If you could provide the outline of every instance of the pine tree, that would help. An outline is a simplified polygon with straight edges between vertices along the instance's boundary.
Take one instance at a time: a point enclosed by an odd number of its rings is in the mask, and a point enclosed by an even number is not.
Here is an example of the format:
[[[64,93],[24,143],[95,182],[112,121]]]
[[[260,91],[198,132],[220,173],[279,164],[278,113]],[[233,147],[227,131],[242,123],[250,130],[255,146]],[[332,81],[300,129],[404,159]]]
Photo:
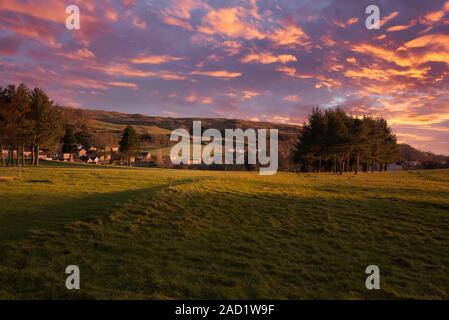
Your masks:
[[[62,149],[63,153],[69,153],[70,155],[70,161],[73,161],[73,153],[77,151],[77,142],[72,129],[71,128],[67,128],[63,140],[63,144]]]
[[[47,148],[54,147],[57,142],[58,144],[63,132],[63,128],[60,114],[56,109],[43,90],[35,88],[31,94],[31,104],[30,118],[32,122],[32,127],[30,141],[32,149],[32,164],[36,166],[39,165],[39,152],[42,146]]]
[[[387,164],[399,160],[399,150],[396,139],[385,119],[375,119],[371,117],[365,117],[361,119],[349,115],[339,108],[327,110],[323,113],[320,109],[314,109],[307,122],[303,127],[295,155],[295,160],[303,165],[305,172],[312,165],[314,171],[321,171],[323,161],[330,171],[341,173],[351,171],[358,173],[361,163],[365,169],[371,168],[372,172],[377,165],[380,170],[385,170]]]
[[[135,157],[136,154],[140,148],[140,142],[137,134],[133,128],[132,126],[127,126],[124,130],[121,141],[120,142],[120,151],[122,154],[127,156],[127,163],[129,167],[131,164],[131,157]]]

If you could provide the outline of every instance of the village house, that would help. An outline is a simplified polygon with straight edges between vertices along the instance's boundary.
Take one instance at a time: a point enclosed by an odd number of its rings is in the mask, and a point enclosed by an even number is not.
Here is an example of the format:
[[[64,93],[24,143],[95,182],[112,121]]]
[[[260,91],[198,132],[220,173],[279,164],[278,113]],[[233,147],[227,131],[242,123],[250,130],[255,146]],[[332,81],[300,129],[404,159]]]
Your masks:
[[[79,149],[77,156],[79,158],[80,158],[87,155],[87,151],[83,148]]]
[[[59,160],[62,161],[73,161],[73,155],[69,153],[62,153],[60,156]]]
[[[137,159],[140,161],[147,162],[151,160],[151,156],[152,157],[150,152],[148,151],[143,151],[140,153],[140,157]]]
[[[98,164],[99,162],[99,158],[97,157],[89,157],[87,161],[87,163],[92,164]]]

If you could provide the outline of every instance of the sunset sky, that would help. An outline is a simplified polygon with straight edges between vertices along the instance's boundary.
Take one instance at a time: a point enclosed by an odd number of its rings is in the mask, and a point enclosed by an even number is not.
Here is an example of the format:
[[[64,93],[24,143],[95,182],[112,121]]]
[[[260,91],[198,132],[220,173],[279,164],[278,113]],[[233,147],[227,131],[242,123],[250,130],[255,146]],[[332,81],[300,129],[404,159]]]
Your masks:
[[[39,0],[22,1],[0,0],[0,86],[22,82],[31,87],[38,86],[44,89],[56,103],[68,106],[175,117],[184,116],[224,117],[301,124],[314,106],[327,108],[339,105],[355,115],[369,114],[386,118],[395,130],[399,140],[424,150],[449,155],[449,1],[429,0],[342,0],[234,0],[230,1],[182,0],[125,0],[71,1]],[[367,30],[365,8],[371,4],[379,5],[382,21],[380,30]],[[81,12],[81,30],[67,30],[65,7],[77,3]]]

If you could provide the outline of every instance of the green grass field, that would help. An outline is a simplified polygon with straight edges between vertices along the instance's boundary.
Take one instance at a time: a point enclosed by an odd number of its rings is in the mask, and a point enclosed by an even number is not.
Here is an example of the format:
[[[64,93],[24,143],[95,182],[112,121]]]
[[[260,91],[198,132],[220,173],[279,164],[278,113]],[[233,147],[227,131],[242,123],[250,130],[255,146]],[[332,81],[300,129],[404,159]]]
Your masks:
[[[77,165],[51,166],[45,165],[39,168],[24,168],[21,179],[0,178],[0,298],[48,298],[127,299],[228,298],[310,299],[449,298],[449,171],[421,171],[348,175],[278,173],[266,178],[256,173],[114,168]],[[71,263],[81,268],[81,290],[68,291],[65,287],[65,267]],[[368,291],[365,287],[365,267],[371,264],[379,265],[381,272],[381,290]],[[0,168],[0,177],[14,176],[17,169]]]

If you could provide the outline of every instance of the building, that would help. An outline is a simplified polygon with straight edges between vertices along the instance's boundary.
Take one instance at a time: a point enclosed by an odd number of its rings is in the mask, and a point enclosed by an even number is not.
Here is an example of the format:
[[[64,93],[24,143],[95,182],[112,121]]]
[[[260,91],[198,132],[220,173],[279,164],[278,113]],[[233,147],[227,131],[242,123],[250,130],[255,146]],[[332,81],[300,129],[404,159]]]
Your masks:
[[[89,157],[87,161],[87,163],[92,164],[98,164],[99,162],[99,158],[97,157]]]
[[[86,150],[82,148],[82,150],[81,148],[78,152],[78,158],[80,158],[87,155],[87,151]]]

